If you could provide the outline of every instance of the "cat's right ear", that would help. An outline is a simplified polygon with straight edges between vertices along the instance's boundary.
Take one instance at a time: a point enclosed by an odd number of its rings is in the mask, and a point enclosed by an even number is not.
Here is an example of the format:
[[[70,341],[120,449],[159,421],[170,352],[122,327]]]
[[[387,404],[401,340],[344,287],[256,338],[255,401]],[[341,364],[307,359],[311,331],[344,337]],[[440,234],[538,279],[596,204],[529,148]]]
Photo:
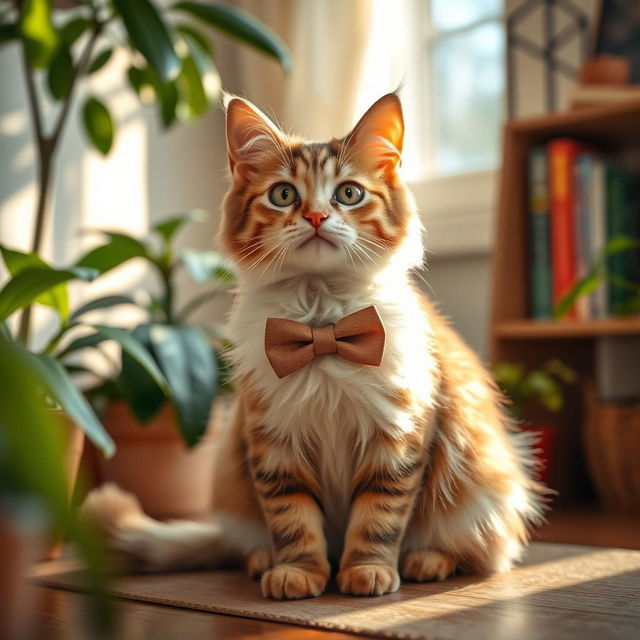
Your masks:
[[[226,94],[223,102],[226,112],[226,134],[228,154],[231,172],[235,175],[239,173],[245,177],[250,177],[252,173],[259,171],[266,161],[277,156],[277,149],[282,146],[283,134],[271,120],[249,101]]]

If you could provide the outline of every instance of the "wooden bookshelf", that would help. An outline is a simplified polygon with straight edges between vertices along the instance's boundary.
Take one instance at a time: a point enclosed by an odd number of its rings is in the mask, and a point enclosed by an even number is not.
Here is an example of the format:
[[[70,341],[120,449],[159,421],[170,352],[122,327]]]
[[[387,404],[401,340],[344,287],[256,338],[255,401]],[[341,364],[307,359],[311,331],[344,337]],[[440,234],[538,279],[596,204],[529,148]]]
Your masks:
[[[618,318],[588,321],[538,321],[529,318],[529,271],[530,265],[528,232],[527,161],[530,150],[555,138],[568,137],[590,144],[606,152],[640,151],[640,101],[629,101],[617,105],[579,110],[527,120],[510,122],[504,128],[502,170],[493,269],[493,295],[490,328],[492,361],[520,362],[529,367],[538,367],[551,358],[559,358],[580,373],[580,384],[568,389],[566,405],[560,415],[548,415],[541,410],[531,417],[536,421],[557,425],[554,468],[550,484],[560,492],[559,503],[571,503],[593,495],[583,459],[581,434],[585,386],[592,381],[594,369],[594,345],[599,337],[640,335],[640,317]]]

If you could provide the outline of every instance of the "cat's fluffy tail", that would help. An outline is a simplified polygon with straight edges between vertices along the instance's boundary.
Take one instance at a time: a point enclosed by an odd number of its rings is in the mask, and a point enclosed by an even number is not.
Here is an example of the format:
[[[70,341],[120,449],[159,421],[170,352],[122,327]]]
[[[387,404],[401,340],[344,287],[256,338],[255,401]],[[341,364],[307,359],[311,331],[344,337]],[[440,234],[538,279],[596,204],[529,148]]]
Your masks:
[[[199,522],[184,520],[164,522],[155,520],[144,513],[137,498],[112,484],[106,484],[89,494],[82,507],[81,515],[95,523],[106,534],[110,548],[125,559],[132,569],[139,571],[154,572],[210,568],[240,562],[261,545],[257,535],[253,535],[244,528],[244,535],[236,535],[223,517],[210,522]]]

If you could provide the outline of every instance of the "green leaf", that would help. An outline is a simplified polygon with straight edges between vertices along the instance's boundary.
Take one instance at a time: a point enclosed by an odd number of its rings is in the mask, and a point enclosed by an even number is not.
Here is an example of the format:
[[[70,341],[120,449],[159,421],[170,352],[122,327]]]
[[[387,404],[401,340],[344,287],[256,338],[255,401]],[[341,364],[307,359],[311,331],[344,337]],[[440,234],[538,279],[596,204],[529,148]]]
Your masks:
[[[265,25],[248,13],[240,9],[216,3],[192,2],[178,2],[173,8],[187,13],[195,17],[212,27],[222,31],[235,38],[278,60],[282,67],[288,71],[290,67],[290,53],[282,40]]]
[[[60,36],[62,41],[70,50],[75,43],[80,37],[89,27],[91,25],[90,21],[82,17],[78,17],[70,20],[60,29]]]
[[[94,97],[90,97],[86,101],[83,108],[83,120],[85,131],[90,141],[96,149],[104,155],[108,154],[112,146],[114,133],[114,125],[110,114],[105,105]]]
[[[115,451],[115,445],[86,400],[72,382],[64,368],[57,360],[46,354],[32,354],[37,372],[44,382],[46,389],[56,400],[74,422],[84,431],[87,436],[97,447],[101,449],[106,457],[111,457]]]
[[[0,24],[0,46],[9,43],[18,38],[19,34],[18,25],[14,23],[9,24]]]
[[[60,284],[76,278],[90,280],[95,275],[95,271],[78,269],[62,270],[57,270],[49,268],[35,267],[28,267],[11,279],[0,292],[0,322],[17,310],[32,303],[41,294]]]
[[[122,366],[118,382],[118,387],[138,420],[144,424],[154,417],[167,401],[167,397],[139,363],[125,352],[122,352]],[[153,350],[150,337],[151,324],[144,324],[135,328],[131,334],[153,355]]]
[[[160,110],[160,116],[162,123],[165,128],[169,127],[176,119],[176,111],[179,100],[179,93],[175,81],[164,82],[157,73],[150,67],[140,68],[132,65],[127,72],[129,83],[143,103],[147,104],[156,100],[159,102]]]
[[[71,85],[71,81],[74,71],[72,58],[69,49],[65,45],[58,47],[49,67],[47,77],[47,84],[52,97],[57,100],[61,100],[67,96]]]
[[[182,61],[182,69],[177,81],[182,88],[182,92],[186,99],[190,117],[196,117],[202,115],[220,98],[221,86],[220,78],[216,68],[207,52],[196,42],[187,37],[186,44],[188,50]]]
[[[114,7],[121,16],[132,43],[158,73],[165,82],[174,79],[179,72],[181,65],[174,48],[173,37],[169,28],[162,15],[150,0],[137,0],[133,3],[129,0],[113,0]]]
[[[103,68],[109,61],[113,53],[113,48],[107,48],[97,54],[89,65],[87,69],[87,74],[92,74]]]
[[[78,308],[71,314],[70,318],[71,322],[76,320],[86,313],[96,310],[123,304],[129,304],[136,305],[135,301],[130,296],[120,295],[112,295],[95,299],[88,302]]]
[[[195,281],[201,283],[205,282],[211,279],[214,274],[221,270],[228,271],[225,258],[220,254],[214,251],[201,251],[189,249],[184,251],[181,256],[181,260],[187,270]]]
[[[149,258],[148,250],[142,242],[131,236],[117,232],[105,231],[99,231],[106,235],[110,239],[106,243],[91,250],[75,264],[79,267],[88,267],[98,270],[101,275],[135,257]]]
[[[21,8],[19,24],[19,28],[24,44],[29,64],[32,68],[44,68],[48,66],[58,46],[59,41],[58,36],[52,21],[51,12],[51,0],[25,0]]]
[[[156,384],[166,393],[168,390],[166,379],[153,358],[143,344],[130,332],[123,329],[104,325],[92,325],[96,332],[104,336],[108,339],[116,341],[124,351],[140,365]]]
[[[40,267],[49,269],[52,267],[46,263],[35,253],[26,253],[9,249],[5,247],[0,247],[1,252],[6,266],[10,274],[14,276],[26,268],[31,267]],[[66,321],[69,311],[68,291],[65,284],[61,284],[36,297],[34,302],[53,308],[59,315],[62,321]]]
[[[160,235],[166,243],[170,243],[176,233],[186,224],[192,222],[197,222],[202,223],[207,221],[209,217],[206,211],[199,209],[194,209],[183,214],[166,219],[152,226],[152,230]]]
[[[83,349],[96,347],[107,339],[104,334],[93,332],[95,333],[88,334],[75,339],[70,343],[56,355],[57,359],[60,360],[64,358],[70,354]]]
[[[205,432],[208,425],[212,404],[216,394],[217,372],[215,357],[202,330],[193,326],[174,326],[157,324],[151,326],[149,334],[155,356],[168,382],[171,400],[175,408],[182,434],[188,446],[197,444]]]
[[[214,51],[212,43],[206,35],[191,25],[185,23],[181,23],[175,27],[177,33],[188,39],[190,39],[194,42],[212,59]]]
[[[563,296],[554,308],[554,317],[557,319],[563,318],[571,309],[579,297],[591,294],[604,282],[605,278],[601,273],[596,272],[592,272],[577,282],[568,293]]]

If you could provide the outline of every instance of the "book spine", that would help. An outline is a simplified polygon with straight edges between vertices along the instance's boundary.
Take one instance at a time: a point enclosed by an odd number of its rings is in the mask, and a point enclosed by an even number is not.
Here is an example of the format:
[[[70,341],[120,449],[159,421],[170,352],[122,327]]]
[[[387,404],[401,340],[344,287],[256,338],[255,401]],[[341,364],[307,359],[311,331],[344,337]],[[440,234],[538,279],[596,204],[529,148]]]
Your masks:
[[[590,225],[591,247],[590,252],[592,264],[597,260],[605,247],[607,235],[605,185],[605,166],[603,160],[596,156],[592,156],[589,190],[589,203]],[[593,293],[591,297],[593,318],[605,318],[608,314],[608,287],[604,281]]]
[[[559,139],[549,143],[548,148],[550,168],[551,214],[551,243],[553,302],[554,308],[576,283],[577,276],[575,230],[575,196],[573,166],[573,161],[580,148],[573,140]],[[577,315],[575,304],[567,314],[567,318],[575,319]]]
[[[627,177],[623,169],[610,163],[607,167],[606,176],[606,200],[607,236],[608,240],[620,236],[630,236],[630,213],[627,206]],[[630,268],[630,251],[624,251],[610,256],[607,261],[608,275],[616,280],[609,282],[608,293],[609,303],[608,308],[610,315],[617,315],[624,314],[629,295],[628,291],[615,281],[629,281],[631,277]]]
[[[580,153],[574,157],[573,167],[575,191],[574,207],[576,260],[576,276],[578,280],[585,278],[589,272],[591,264],[591,255],[589,203],[589,185],[591,166],[591,160],[588,153]],[[576,302],[576,314],[579,320],[588,320],[591,316],[591,296],[580,296]]]
[[[530,152],[528,164],[529,205],[530,249],[530,272],[531,276],[530,291],[530,316],[536,319],[548,319],[552,317],[552,289],[550,219],[549,196],[548,163],[547,150],[543,147],[537,147]]]

